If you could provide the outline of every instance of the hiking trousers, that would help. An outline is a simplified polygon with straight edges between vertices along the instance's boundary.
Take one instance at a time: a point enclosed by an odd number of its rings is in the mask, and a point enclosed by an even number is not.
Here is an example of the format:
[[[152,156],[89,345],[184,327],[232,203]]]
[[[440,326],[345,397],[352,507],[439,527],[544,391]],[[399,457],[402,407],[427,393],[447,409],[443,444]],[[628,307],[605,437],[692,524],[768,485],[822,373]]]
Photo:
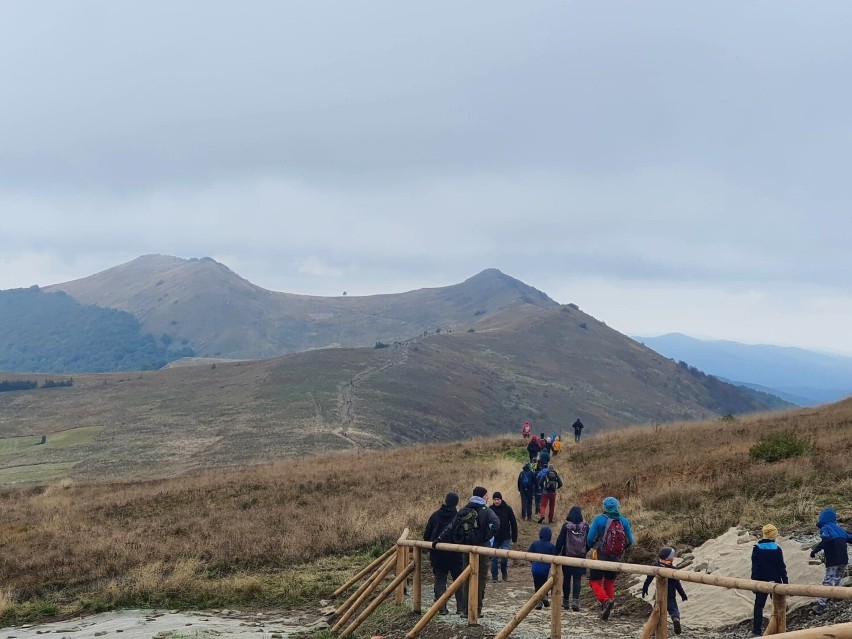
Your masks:
[[[574,440],[576,444],[580,442],[580,432],[575,432]]]
[[[580,595],[582,578],[585,574],[586,570],[583,568],[579,568],[571,566],[562,566],[563,578],[563,598],[567,599],[571,598],[575,599],[579,599]]]
[[[520,495],[522,507],[522,519],[531,519],[532,515],[533,493],[520,492]]]
[[[822,585],[829,586],[840,586],[847,566],[845,563],[840,565],[826,566],[825,571],[825,576]],[[826,597],[821,597],[817,600],[817,604],[824,607],[828,601]]]
[[[763,612],[766,601],[769,595],[766,593],[756,592],[753,613],[753,635],[762,635],[763,631]]]
[[[432,566],[434,577],[434,597],[436,601],[446,592],[448,575],[451,575],[454,581],[459,577],[462,571],[462,566],[460,562],[448,566],[444,565],[436,566]],[[463,597],[462,589],[460,588],[455,592],[456,610],[457,613],[466,610],[467,606],[467,602]]]
[[[542,498],[540,512],[541,517],[547,517],[549,523],[554,523],[554,517],[556,498],[556,493],[542,493]]]

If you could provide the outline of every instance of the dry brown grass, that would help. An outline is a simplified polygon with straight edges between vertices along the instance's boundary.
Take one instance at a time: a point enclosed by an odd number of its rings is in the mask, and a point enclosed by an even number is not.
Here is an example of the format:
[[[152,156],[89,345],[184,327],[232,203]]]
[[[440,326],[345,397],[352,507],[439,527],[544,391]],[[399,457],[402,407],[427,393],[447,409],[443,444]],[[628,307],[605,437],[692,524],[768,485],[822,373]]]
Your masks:
[[[109,483],[69,483],[0,491],[2,552],[0,608],[35,601],[90,607],[145,604],[169,606],[286,605],[327,594],[351,573],[352,564],[391,545],[406,525],[418,533],[447,490],[458,490],[464,498],[477,483],[502,492],[517,509],[516,477],[525,452],[514,438],[330,456],[156,481]],[[571,503],[580,503],[589,517],[598,511],[601,498],[610,493],[622,499],[625,513],[632,519],[639,543],[633,559],[645,562],[662,543],[683,547],[701,542],[733,524],[756,528],[770,519],[783,530],[811,527],[820,508],[830,504],[849,517],[852,508],[852,401],[828,407],[744,419],[730,424],[718,421],[629,429],[570,444],[556,462],[567,483],[559,502],[560,517]],[[747,450],[766,433],[793,427],[812,438],[815,454],[768,465],[750,460]]]

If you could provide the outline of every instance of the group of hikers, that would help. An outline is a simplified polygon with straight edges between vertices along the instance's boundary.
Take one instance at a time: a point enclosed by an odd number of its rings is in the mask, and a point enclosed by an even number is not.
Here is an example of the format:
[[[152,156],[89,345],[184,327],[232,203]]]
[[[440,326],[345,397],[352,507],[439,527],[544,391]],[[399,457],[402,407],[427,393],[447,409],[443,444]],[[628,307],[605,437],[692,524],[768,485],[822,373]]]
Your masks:
[[[561,436],[556,434],[551,437],[545,437],[544,433],[537,437],[532,431],[532,427],[530,421],[526,420],[522,427],[521,432],[523,439],[530,439],[531,443],[536,442],[540,448],[546,446],[552,449],[555,445],[557,454],[561,449]],[[574,439],[575,443],[579,443],[584,425],[578,417],[572,425],[574,432]]]
[[[466,505],[458,509],[459,495],[453,491],[447,494],[441,507],[430,516],[423,535],[424,540],[432,542],[430,560],[434,575],[434,595],[436,601],[447,590],[447,577],[458,578],[469,562],[469,554],[436,549],[438,543],[450,543],[508,549],[518,540],[518,526],[513,510],[505,501],[501,492],[495,492],[489,508],[487,488],[477,486]],[[602,499],[602,511],[587,524],[580,505],[572,505],[559,529],[556,544],[552,542],[553,532],[549,526],[541,526],[538,539],[529,546],[528,552],[620,563],[635,541],[630,522],[621,512],[619,502],[613,495]],[[811,558],[824,551],[826,568],[824,585],[840,585],[848,563],[847,544],[852,544],[852,535],[837,524],[835,510],[827,508],[819,515],[820,542],[812,548]],[[773,524],[762,527],[762,537],[753,548],[751,562],[753,580],[789,583],[782,551],[776,540],[778,530]],[[615,604],[616,571],[589,569],[588,584],[600,607],[601,620],[608,620]],[[479,554],[478,616],[482,616],[482,604],[489,572],[493,581],[508,581],[508,559]],[[583,567],[563,566],[562,609],[580,612],[581,579],[587,573]],[[676,634],[682,634],[681,616],[677,601],[678,596],[685,602],[688,598],[680,580],[669,578],[666,599],[667,610]],[[539,590],[547,580],[551,569],[550,562],[532,561],[531,568],[534,589]],[[768,594],[755,592],[753,636],[762,635],[763,612]],[[665,546],[659,550],[655,566],[673,568],[677,553],[673,547]],[[466,583],[455,592],[456,610],[460,616],[468,616]],[[518,479],[523,508],[528,508],[529,502],[521,488],[523,478],[531,469],[527,463]],[[820,598],[812,610],[819,615],[826,610],[827,598]],[[642,598],[647,595],[653,576],[647,576],[642,588]],[[536,606],[537,611],[552,604],[546,595]],[[549,506],[549,523],[553,523],[554,499]],[[445,605],[439,614],[450,614]],[[544,516],[544,501],[540,523]]]

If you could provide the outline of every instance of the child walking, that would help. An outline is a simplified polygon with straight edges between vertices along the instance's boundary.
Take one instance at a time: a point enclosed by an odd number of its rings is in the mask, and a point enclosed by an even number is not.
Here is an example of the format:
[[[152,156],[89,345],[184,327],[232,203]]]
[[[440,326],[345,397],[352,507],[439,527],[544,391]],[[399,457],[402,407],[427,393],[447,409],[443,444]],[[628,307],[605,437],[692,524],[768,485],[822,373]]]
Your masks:
[[[527,552],[554,555],[556,550],[555,544],[551,543],[552,536],[552,532],[550,528],[546,526],[542,526],[539,533],[539,540],[532,543]],[[551,567],[551,564],[546,562],[532,562],[531,569],[535,590],[537,591],[544,585],[548,578]],[[551,606],[549,599],[546,595],[536,606],[536,610],[541,610],[542,606],[547,607]]]
[[[788,583],[788,578],[782,550],[776,542],[778,531],[774,525],[766,524],[762,529],[763,538],[754,546],[752,554],[752,561],[751,580],[766,581],[778,583]],[[753,621],[753,636],[762,636],[763,611],[768,595],[767,593],[755,592],[755,597]]]
[[[680,635],[682,630],[680,613],[675,595],[680,595],[682,601],[686,601],[688,598],[682,586],[680,580],[668,578],[667,606],[668,615],[671,617],[675,634]],[[654,566],[668,568],[672,568],[676,553],[675,549],[671,547],[663,547],[659,552],[657,561]],[[648,594],[649,586],[654,579],[654,575],[648,575],[643,585],[642,592],[643,599]],[[656,597],[660,597],[660,593],[656,593]]]

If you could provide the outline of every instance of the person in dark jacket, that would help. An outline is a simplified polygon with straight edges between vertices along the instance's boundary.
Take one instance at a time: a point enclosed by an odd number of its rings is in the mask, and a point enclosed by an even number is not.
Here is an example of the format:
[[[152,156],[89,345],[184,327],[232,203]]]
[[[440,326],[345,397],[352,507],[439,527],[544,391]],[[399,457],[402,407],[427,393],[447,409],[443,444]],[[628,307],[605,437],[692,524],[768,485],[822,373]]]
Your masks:
[[[526,463],[518,476],[518,489],[520,496],[522,508],[522,519],[531,520],[532,516],[532,506],[535,494],[535,484],[536,478],[530,464]]]
[[[688,598],[679,579],[668,578],[667,601],[667,610],[674,627],[675,634],[681,634],[682,629],[681,622],[681,618],[676,598],[676,594],[680,595],[682,601],[686,601]],[[673,563],[676,556],[676,552],[674,548],[668,547],[663,547],[659,552],[657,561],[654,566],[666,568],[673,568]],[[642,597],[647,596],[651,582],[655,580],[653,575],[648,575],[643,585],[642,592]],[[659,593],[655,596],[659,597]]]
[[[843,528],[837,524],[836,512],[831,508],[826,508],[820,514],[817,525],[820,531],[820,540],[812,549],[810,555],[813,559],[820,551],[824,552],[825,562],[825,575],[822,585],[833,586],[840,586],[848,564],[848,557],[847,544],[852,544],[852,535]],[[821,596],[812,610],[817,614],[825,613],[828,599]]]
[[[470,500],[456,515],[450,523],[433,542],[433,549],[438,542],[446,542],[453,543],[452,536],[459,518],[462,513],[467,510],[476,510],[478,517],[478,524],[480,535],[477,545],[489,547],[500,526],[500,521],[494,511],[487,507],[488,494],[486,488],[477,485],[473,490]],[[484,554],[479,554],[478,593],[478,616],[482,616],[482,607],[488,572],[489,556]],[[467,616],[468,587],[466,582],[460,589],[465,608],[459,611],[459,616]],[[470,553],[462,553],[463,569],[468,566]]]
[[[751,580],[765,581],[788,584],[788,578],[782,550],[776,542],[778,531],[774,525],[766,524],[762,529],[763,538],[757,542],[753,549],[751,562],[752,566],[751,573]],[[763,610],[769,593],[755,592],[755,597],[753,623],[753,636],[762,636]]]
[[[562,479],[552,464],[550,464],[537,475],[537,480],[541,486],[542,494],[541,506],[539,511],[540,517],[538,523],[542,524],[546,515],[549,523],[554,523],[554,518],[557,492],[563,485]]]
[[[494,538],[493,547],[508,550],[511,543],[517,543],[518,531],[516,519],[512,508],[502,499],[502,495],[499,491],[494,493],[491,508],[500,520],[499,528]],[[501,557],[499,561],[500,571],[504,582],[509,580],[507,571],[508,561],[507,557]],[[491,557],[491,575],[494,582],[498,581],[498,561],[497,557]]]
[[[546,526],[542,526],[539,533],[539,540],[532,543],[527,552],[552,555],[556,554],[556,549],[554,545],[551,541],[552,537],[552,530]],[[551,564],[547,562],[537,562],[533,561],[531,565],[531,570],[536,592],[544,585],[548,578],[551,567]],[[546,596],[536,605],[536,610],[542,609],[542,606],[546,607],[550,606],[550,599]]]
[[[619,556],[608,555],[604,551],[604,544],[608,531],[615,531],[620,529],[614,527],[618,521],[626,549],[634,545],[634,538],[629,520],[620,513],[620,505],[616,497],[610,496],[602,500],[603,512],[596,516],[591,525],[587,537],[587,546],[594,549],[592,559],[617,562],[622,560],[624,552]],[[594,569],[590,569],[589,576],[589,585],[601,606],[601,617],[604,621],[608,620],[615,603],[615,588],[617,572]]]
[[[579,443],[582,431],[584,426],[580,419],[578,417],[574,423],[573,422],[572,428],[574,429],[575,437],[575,443]]]
[[[532,463],[536,460],[538,455],[541,448],[538,437],[536,435],[532,435],[531,439],[527,446],[527,450],[529,455],[530,463]]]
[[[436,602],[447,589],[447,579],[449,573],[454,580],[459,577],[463,569],[462,553],[437,550],[433,549],[430,553],[430,561],[434,576],[434,595]],[[427,541],[433,541],[446,529],[457,513],[457,507],[459,500],[459,494],[450,491],[446,496],[442,506],[431,515],[424,530],[423,539]],[[466,609],[466,601],[462,600],[461,588],[455,594],[457,613]],[[446,616],[448,611],[446,605],[438,613]]]
[[[582,559],[586,556],[588,549],[586,542],[589,526],[584,520],[580,505],[575,505],[570,509],[556,542],[556,554]],[[586,572],[586,568],[570,566],[563,566],[563,609],[579,612],[580,608],[580,599],[581,581]]]

